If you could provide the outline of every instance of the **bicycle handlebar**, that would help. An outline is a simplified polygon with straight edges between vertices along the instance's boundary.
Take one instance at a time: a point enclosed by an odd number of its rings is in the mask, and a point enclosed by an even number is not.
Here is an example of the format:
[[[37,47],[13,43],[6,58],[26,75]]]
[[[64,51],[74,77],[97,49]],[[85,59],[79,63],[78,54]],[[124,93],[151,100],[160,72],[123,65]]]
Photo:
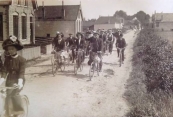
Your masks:
[[[12,87],[0,87],[0,89],[4,89],[2,90],[7,89],[18,89],[19,87],[19,85],[15,84],[17,85],[15,85]]]

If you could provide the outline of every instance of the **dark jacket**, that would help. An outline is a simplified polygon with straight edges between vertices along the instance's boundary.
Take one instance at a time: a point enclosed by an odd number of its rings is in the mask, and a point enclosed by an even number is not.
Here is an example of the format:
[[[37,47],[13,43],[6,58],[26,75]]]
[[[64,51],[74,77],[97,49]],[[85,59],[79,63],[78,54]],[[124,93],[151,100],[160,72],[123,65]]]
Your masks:
[[[92,51],[95,52],[104,50],[103,49],[103,40],[99,38],[97,39],[93,37],[91,40]]]
[[[121,48],[125,48],[126,46],[126,42],[124,38],[122,40],[118,39],[117,39],[116,43],[116,47]]]
[[[55,37],[52,42],[52,44],[57,52],[63,50],[65,47],[65,42],[63,38],[59,44],[58,39],[59,38]]]
[[[68,48],[69,47],[75,46],[76,39],[74,37],[70,38],[70,37],[66,39],[66,43],[68,44]]]
[[[2,76],[0,77],[5,78],[6,78],[7,75],[6,86],[10,86],[15,83],[18,83],[18,79],[21,78],[24,80],[25,83],[24,73],[25,74],[26,61],[23,57],[22,58],[19,54],[18,57],[15,58],[9,57],[6,58],[4,64],[2,71]]]
[[[77,38],[75,43],[77,47],[77,49],[76,47],[77,51],[80,49],[85,49],[85,40],[83,39],[80,40],[80,44],[79,42],[79,38],[78,40]]]
[[[107,39],[107,37],[104,33],[103,35],[100,35],[99,38],[101,38],[103,41],[104,43]]]

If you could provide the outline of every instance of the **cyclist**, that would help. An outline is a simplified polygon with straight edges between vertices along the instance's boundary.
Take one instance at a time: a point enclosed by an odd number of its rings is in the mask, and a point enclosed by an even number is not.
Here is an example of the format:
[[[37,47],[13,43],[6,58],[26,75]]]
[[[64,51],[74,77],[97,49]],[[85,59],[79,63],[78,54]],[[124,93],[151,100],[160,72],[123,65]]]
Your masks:
[[[100,38],[103,40],[103,51],[105,54],[106,50],[106,44],[107,36],[105,32],[103,31],[105,30],[101,30],[101,33],[99,37]]]
[[[76,40],[76,44],[75,42],[76,46],[76,51],[82,50],[83,52],[79,54],[81,56],[78,58],[82,58],[78,61],[81,62],[79,63],[84,62],[85,58],[85,51],[84,53],[85,45],[85,40],[82,38],[84,37],[82,33],[80,32],[79,31],[76,35],[77,39]]]
[[[120,52],[119,48],[122,49],[123,49],[122,52],[122,61],[124,61],[124,53],[126,45],[127,45],[125,39],[123,38],[123,34],[120,34],[120,38],[118,39],[117,39],[116,43],[118,58],[119,56],[119,52]]]
[[[107,42],[109,46],[109,53],[112,54],[113,46],[114,41],[114,37],[112,33],[112,30],[109,30],[108,33]]]
[[[7,96],[5,102],[5,107],[7,117],[12,115],[16,117],[19,115],[24,113],[24,108],[22,104],[22,100],[19,93],[20,93],[23,88],[23,87],[25,83],[25,77],[24,79],[26,61],[24,58],[17,54],[17,51],[23,49],[23,45],[20,42],[15,36],[11,36],[3,42],[2,46],[5,51],[9,53],[10,56],[6,57],[5,60],[2,70],[2,72],[0,80],[0,86],[5,80],[6,77],[6,87],[12,87],[17,84],[18,84],[19,88],[17,89],[8,89],[7,92]],[[9,105],[9,104],[12,100],[12,109]]]
[[[89,50],[90,48],[89,43],[90,45],[91,35],[92,34],[89,30],[88,32],[86,32],[85,40],[86,44],[86,48],[85,46],[86,50],[86,56],[90,55],[89,54]]]
[[[64,53],[63,52],[65,48],[65,40],[62,38],[64,37],[63,33],[58,32],[57,31],[56,36],[53,40],[52,43],[53,49],[57,52],[55,54],[55,58],[57,58],[58,59],[61,55],[61,59],[63,59],[63,57],[65,61],[65,56],[63,55]]]
[[[66,40],[66,45],[71,51],[72,49],[72,56],[71,60],[72,58],[72,63],[74,63],[75,56],[75,52],[74,49],[76,48],[75,43],[76,40],[74,36],[73,38],[73,35],[70,33],[68,38]]]
[[[95,53],[98,53],[99,59],[100,57],[100,62],[99,66],[100,66],[99,70],[101,73],[102,69],[102,52],[101,54],[103,47],[103,40],[99,38],[99,33],[95,32],[94,31],[94,35],[90,42],[91,48],[91,53],[89,58],[88,65],[91,65],[92,61],[93,63],[94,58],[93,58]]]

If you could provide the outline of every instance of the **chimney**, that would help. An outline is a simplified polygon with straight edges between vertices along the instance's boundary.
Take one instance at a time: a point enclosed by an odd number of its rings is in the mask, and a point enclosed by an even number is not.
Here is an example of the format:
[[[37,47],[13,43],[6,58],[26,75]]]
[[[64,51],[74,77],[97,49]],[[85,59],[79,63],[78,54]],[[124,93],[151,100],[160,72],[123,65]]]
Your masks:
[[[45,10],[44,5],[44,1],[42,1],[42,18],[45,19]]]
[[[64,1],[62,0],[62,8],[61,13],[62,19],[65,19],[65,12],[64,5]]]

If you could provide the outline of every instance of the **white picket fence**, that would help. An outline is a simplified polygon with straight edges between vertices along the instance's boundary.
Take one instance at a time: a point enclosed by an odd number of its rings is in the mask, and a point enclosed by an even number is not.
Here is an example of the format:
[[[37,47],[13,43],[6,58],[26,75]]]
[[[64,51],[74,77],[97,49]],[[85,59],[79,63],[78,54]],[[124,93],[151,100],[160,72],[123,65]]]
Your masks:
[[[40,53],[41,49],[40,51],[40,46],[36,46],[38,47],[25,48],[19,51],[18,50],[18,54],[25,58],[26,60],[30,60],[35,59],[39,57],[41,57],[41,51]]]

